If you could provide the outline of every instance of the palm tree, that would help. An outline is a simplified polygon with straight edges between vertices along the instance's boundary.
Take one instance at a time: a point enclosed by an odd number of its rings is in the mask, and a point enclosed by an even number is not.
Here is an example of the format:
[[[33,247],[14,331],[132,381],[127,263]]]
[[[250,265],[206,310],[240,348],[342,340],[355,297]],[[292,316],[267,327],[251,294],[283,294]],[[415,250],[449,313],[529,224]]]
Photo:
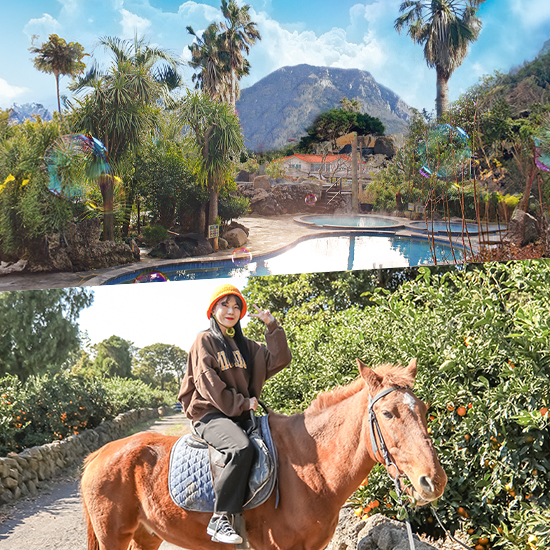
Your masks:
[[[111,54],[114,63],[127,62],[146,71],[159,83],[165,87],[166,91],[170,91],[182,85],[181,75],[176,71],[180,63],[176,57],[166,50],[150,45],[143,37],[139,38],[136,33],[133,40],[123,40],[117,37],[101,37],[98,44]],[[91,86],[99,79],[108,74],[99,70],[98,66],[94,64],[85,76],[81,78],[71,86],[71,91],[79,91]]]
[[[107,149],[111,166],[119,167],[119,171],[131,172],[131,170],[120,170],[121,166],[128,165],[143,136],[153,130],[159,109],[155,104],[162,95],[164,87],[155,80],[150,72],[129,62],[122,60],[113,64],[105,75],[97,77],[87,85],[92,90],[82,99],[76,98],[71,115],[73,127],[79,131],[91,134],[101,140]],[[134,190],[128,178],[124,178],[125,209],[124,232],[129,225],[129,216],[134,200]],[[109,207],[109,202],[112,198],[113,177],[112,173],[100,176],[100,182],[106,214]],[[105,220],[110,223],[104,225],[104,240],[112,240],[113,236],[112,217],[105,216]]]
[[[481,27],[481,21],[477,16],[478,6],[486,0],[431,0],[427,1],[407,0],[401,3],[399,11],[403,14],[396,19],[394,26],[399,33],[406,27],[413,42],[424,45],[424,56],[429,67],[436,69],[437,79],[436,112],[438,119],[448,108],[448,82],[453,72],[460,65],[467,55],[469,44],[477,40]]]
[[[250,66],[243,53],[249,54],[250,46],[256,43],[257,40],[261,40],[261,36],[256,27],[256,23],[252,22],[249,12],[251,5],[245,4],[240,8],[234,0],[222,0],[221,5],[222,14],[227,21],[221,23],[222,32],[221,37],[222,42],[229,56],[229,102],[234,108],[239,95],[238,80],[249,73]]]
[[[244,147],[244,140],[238,117],[231,106],[201,92],[193,92],[189,91],[187,96],[182,102],[179,108],[179,119],[182,125],[189,129],[188,142],[197,153],[201,177],[206,182],[209,198],[208,225],[213,225],[218,215],[218,194],[226,179],[231,173],[235,163]],[[217,249],[217,237],[214,241],[214,249]]]
[[[35,68],[42,72],[54,74],[56,81],[56,86],[58,110],[61,115],[59,80],[62,75],[76,76],[84,71],[85,65],[82,59],[86,54],[82,45],[77,42],[70,42],[68,45],[65,40],[61,38],[56,34],[51,34],[48,41],[39,48],[35,47],[29,48],[30,52],[36,55],[33,62]]]
[[[99,138],[106,145],[111,163],[130,165],[128,157],[134,155],[144,135],[153,130],[159,113],[158,100],[164,100],[165,104],[173,104],[169,91],[182,84],[177,69],[179,62],[172,54],[160,48],[150,46],[143,38],[138,38],[136,34],[133,41],[123,40],[117,37],[102,37],[98,43],[111,53],[113,62],[107,71],[101,71],[95,63],[85,76],[81,78],[71,86],[72,91],[91,90],[83,100],[77,100],[74,115],[76,127],[81,131],[86,131]],[[129,228],[130,216],[135,198],[135,182],[127,177],[124,181],[125,203],[125,215],[122,232],[127,235]],[[107,183],[112,184],[112,179],[107,178]]]
[[[228,97],[228,88],[227,75],[229,71],[229,58],[220,39],[219,28],[216,23],[212,23],[206,29],[201,36],[197,35],[191,26],[187,26],[187,31],[195,38],[192,44],[188,46],[191,53],[192,58],[189,64],[192,68],[199,71],[192,76],[192,80],[195,84],[195,89],[200,89],[211,98],[215,98],[225,101]]]

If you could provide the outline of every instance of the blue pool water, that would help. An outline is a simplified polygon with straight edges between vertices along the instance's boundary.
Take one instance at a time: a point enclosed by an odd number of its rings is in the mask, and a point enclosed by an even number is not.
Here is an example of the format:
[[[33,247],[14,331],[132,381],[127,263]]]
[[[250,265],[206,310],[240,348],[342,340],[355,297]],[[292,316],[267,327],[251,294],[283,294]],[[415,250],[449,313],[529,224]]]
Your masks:
[[[133,283],[138,277],[141,282],[160,282],[166,279],[171,281],[239,277],[317,272],[403,267],[434,263],[434,258],[428,241],[392,236],[347,235],[345,236],[315,237],[302,241],[280,253],[252,259],[248,265],[241,267],[235,266],[231,260],[200,262],[194,262],[158,267],[159,274],[154,274],[149,278],[142,275],[144,270],[112,279],[105,284]],[[461,248],[455,247],[452,252],[450,246],[437,243],[434,250],[437,263],[458,261],[462,260]]]
[[[319,215],[317,216],[305,216],[301,218],[301,220],[308,223],[312,223],[317,226],[329,226],[346,227],[369,228],[395,227],[401,225],[396,221],[379,217],[367,215],[354,215],[350,216],[340,215],[335,215],[325,216]]]
[[[411,223],[411,225],[416,227],[416,228],[424,231],[428,230],[431,232],[448,234],[446,233],[450,232],[454,234],[468,233],[476,236],[479,232],[479,228],[477,224],[468,223],[464,225],[460,222],[450,222],[440,221],[434,222],[429,219],[427,223],[424,221]],[[507,228],[504,225],[490,224],[489,225],[482,223],[481,228],[482,233],[503,231]]]

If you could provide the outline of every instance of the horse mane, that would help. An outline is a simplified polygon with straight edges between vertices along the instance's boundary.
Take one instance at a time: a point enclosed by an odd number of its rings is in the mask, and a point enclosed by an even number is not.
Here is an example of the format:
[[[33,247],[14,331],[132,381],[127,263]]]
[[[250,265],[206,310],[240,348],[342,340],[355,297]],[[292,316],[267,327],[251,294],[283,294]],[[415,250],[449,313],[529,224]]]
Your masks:
[[[362,390],[365,386],[365,380],[360,376],[346,386],[340,386],[334,389],[321,393],[312,402],[310,406],[306,409],[305,413],[309,415],[315,415],[347,399]],[[377,375],[383,378],[384,386],[412,387],[414,380],[405,371],[402,367],[394,364],[387,363],[379,365],[373,369]]]

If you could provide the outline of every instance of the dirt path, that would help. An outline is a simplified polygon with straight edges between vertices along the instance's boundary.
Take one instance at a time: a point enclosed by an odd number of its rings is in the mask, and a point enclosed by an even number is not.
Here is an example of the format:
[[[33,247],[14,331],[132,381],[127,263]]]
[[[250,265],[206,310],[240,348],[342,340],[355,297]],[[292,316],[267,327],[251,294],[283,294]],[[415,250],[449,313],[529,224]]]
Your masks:
[[[86,531],[82,514],[79,490],[80,470],[78,465],[64,472],[62,477],[48,482],[48,486],[42,489],[36,497],[20,500],[16,504],[0,506],[0,549],[5,550],[19,550],[36,548],[42,550],[87,550]],[[153,431],[171,435],[182,435],[188,431],[188,422],[181,413],[158,419],[152,426],[146,428],[142,431]],[[161,550],[175,550],[179,547],[164,542],[161,546]]]

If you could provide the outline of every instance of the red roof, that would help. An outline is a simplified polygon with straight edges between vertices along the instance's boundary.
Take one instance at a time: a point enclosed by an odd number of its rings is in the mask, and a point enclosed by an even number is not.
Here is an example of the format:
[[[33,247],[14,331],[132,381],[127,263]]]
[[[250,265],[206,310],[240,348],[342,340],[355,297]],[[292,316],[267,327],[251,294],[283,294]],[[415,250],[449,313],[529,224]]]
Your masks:
[[[288,157],[283,158],[283,160],[291,159],[292,158],[296,158],[305,162],[312,163],[332,163],[333,161],[341,159],[342,160],[351,161],[351,156],[343,154],[335,155],[322,155],[300,154],[295,154]]]

